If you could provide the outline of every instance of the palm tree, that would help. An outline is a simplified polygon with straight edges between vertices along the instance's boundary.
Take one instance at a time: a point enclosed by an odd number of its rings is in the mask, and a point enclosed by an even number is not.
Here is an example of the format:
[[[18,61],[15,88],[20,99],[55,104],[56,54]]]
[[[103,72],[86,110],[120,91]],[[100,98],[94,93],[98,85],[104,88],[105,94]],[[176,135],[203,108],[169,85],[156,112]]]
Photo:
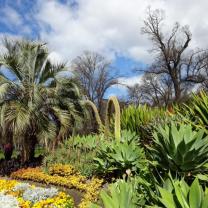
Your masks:
[[[3,42],[7,52],[0,56],[0,125],[2,129],[2,135],[10,135],[9,141],[11,141],[11,136],[13,141],[21,146],[21,154],[23,163],[33,158],[34,154],[35,146],[39,141],[44,141],[46,144],[49,141],[53,141],[54,146],[63,138],[69,134],[73,126],[81,120],[83,114],[82,101],[77,86],[70,78],[66,76],[67,71],[66,70],[65,64],[52,64],[48,57],[49,55],[46,45],[39,42],[24,40],[13,40],[5,39]]]

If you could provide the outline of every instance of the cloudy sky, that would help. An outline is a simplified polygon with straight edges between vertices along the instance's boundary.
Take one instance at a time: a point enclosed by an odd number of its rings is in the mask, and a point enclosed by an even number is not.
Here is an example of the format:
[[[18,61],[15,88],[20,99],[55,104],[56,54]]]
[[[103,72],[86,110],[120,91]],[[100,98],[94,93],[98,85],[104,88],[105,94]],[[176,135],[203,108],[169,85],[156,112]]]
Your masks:
[[[193,35],[191,47],[208,47],[208,4],[207,0],[0,0],[0,36],[7,35],[17,37],[23,36],[33,38],[38,38],[47,42],[52,53],[51,56],[55,61],[64,60],[70,61],[85,50],[98,51],[113,61],[113,65],[118,69],[121,76],[126,76],[121,80],[126,84],[131,85],[140,81],[140,76],[134,73],[132,69],[146,66],[152,62],[152,56],[148,51],[151,47],[151,42],[140,32],[148,5],[153,9],[164,9],[166,16],[166,22],[163,28],[170,29],[174,22],[177,21],[182,25],[188,24]],[[124,94],[124,89],[119,87],[115,87],[108,91],[108,95],[115,93],[120,96]]]

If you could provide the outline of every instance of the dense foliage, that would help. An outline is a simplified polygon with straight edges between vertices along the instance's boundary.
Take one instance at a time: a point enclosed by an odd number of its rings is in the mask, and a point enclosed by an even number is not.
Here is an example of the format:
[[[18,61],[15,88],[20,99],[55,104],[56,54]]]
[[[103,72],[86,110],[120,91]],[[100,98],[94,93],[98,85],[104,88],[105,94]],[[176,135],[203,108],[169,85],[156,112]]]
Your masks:
[[[199,128],[204,129],[208,134],[208,97],[207,92],[202,91],[197,95],[198,94],[193,94],[190,103],[184,104],[175,109],[177,110],[177,112],[185,122],[192,124],[195,128]]]
[[[146,105],[139,105],[137,106],[131,105],[123,109],[121,115],[121,128],[124,129],[128,130],[135,133],[140,136],[141,140],[146,143],[149,143],[151,140],[151,133],[155,123],[159,122],[163,118],[165,117],[165,112],[163,109],[157,108],[153,108],[149,107]]]

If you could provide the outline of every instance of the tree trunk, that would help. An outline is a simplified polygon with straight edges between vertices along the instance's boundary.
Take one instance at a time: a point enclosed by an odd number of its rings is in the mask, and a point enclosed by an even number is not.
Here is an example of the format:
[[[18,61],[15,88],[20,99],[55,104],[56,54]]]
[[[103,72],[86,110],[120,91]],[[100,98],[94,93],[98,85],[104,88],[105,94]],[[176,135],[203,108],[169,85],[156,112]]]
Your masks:
[[[35,151],[35,147],[37,143],[37,137],[34,135],[29,135],[25,138],[21,154],[21,158],[23,163],[31,161],[34,159]]]
[[[180,84],[178,80],[173,80],[174,89],[175,93],[175,102],[179,102],[181,98],[181,89]]]
[[[3,145],[3,149],[5,160],[10,160],[12,156],[13,152],[13,136],[12,132],[8,131],[7,130],[6,135],[4,135],[6,140],[4,144]]]
[[[61,136],[60,131],[59,133],[55,139],[52,146],[52,150],[54,153],[55,149],[58,145],[61,140]]]
[[[11,159],[13,152],[13,145],[10,143],[5,144],[3,145],[3,149],[5,160],[7,160],[7,161]]]

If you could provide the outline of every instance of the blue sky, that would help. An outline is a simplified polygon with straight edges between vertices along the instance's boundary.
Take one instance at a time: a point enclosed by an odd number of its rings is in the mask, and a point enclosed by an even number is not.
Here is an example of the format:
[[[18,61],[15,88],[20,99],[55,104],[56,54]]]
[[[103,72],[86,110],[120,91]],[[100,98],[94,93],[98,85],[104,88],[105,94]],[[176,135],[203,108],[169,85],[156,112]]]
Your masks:
[[[147,7],[150,6],[154,9],[163,9],[166,13],[166,28],[169,28],[175,21],[179,21],[183,25],[189,24],[193,35],[193,39],[191,47],[199,47],[204,46],[207,42],[208,25],[207,20],[208,17],[206,9],[208,5],[207,0],[174,0],[113,0],[0,0],[0,37],[7,35],[15,38],[22,37],[37,38],[47,42],[51,52],[51,58],[57,61],[71,61],[85,50],[97,51],[113,61],[113,66],[117,68],[121,77],[120,81],[128,85],[132,85],[136,83],[141,83],[141,76],[132,69],[143,68],[152,62],[154,56],[148,52],[152,46],[150,41],[140,32],[146,12]],[[109,89],[106,95],[116,94],[121,97],[126,95],[126,91],[123,87],[117,86]],[[186,9],[186,15],[183,14]],[[0,44],[0,51],[2,47]]]

